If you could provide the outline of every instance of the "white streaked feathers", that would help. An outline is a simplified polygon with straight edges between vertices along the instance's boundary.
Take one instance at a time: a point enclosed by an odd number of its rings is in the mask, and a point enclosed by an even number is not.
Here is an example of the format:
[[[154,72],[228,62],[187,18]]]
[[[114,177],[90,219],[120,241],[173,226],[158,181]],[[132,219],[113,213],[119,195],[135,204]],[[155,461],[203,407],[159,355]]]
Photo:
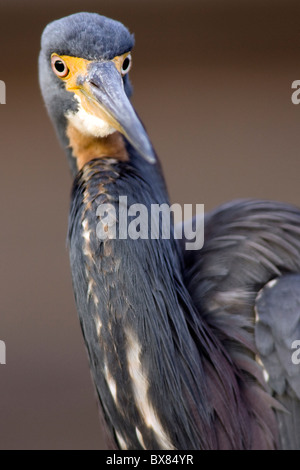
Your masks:
[[[90,245],[90,237],[91,231],[89,228],[88,220],[85,218],[82,222],[82,227],[83,231],[82,235],[84,239],[83,250],[84,255],[91,260],[93,260],[93,253],[91,252]],[[97,307],[99,303],[99,299],[94,291],[95,282],[91,276],[90,275],[88,268],[86,267],[85,271],[88,282],[87,297],[87,301],[90,297],[92,298],[95,305]]]
[[[122,437],[119,433],[119,432],[116,431],[116,435],[119,445],[122,450],[127,450],[127,445],[123,438]]]
[[[171,450],[175,448],[163,428],[148,396],[149,382],[142,368],[140,359],[141,351],[141,346],[132,331],[126,330],[125,332],[127,344],[126,358],[127,358],[129,374],[132,381],[132,388],[136,405],[147,427],[152,430],[161,449]],[[90,241],[91,229],[90,231],[88,220],[85,218],[82,222],[82,236],[84,241],[83,252],[87,258],[91,258]],[[105,360],[103,369],[106,382],[114,401],[117,406],[117,384],[109,370],[107,362]],[[94,291],[94,280],[90,277],[88,267],[86,267],[86,274],[88,282],[87,299],[91,298],[97,308],[99,300]],[[102,322],[97,314],[94,318],[98,339],[101,336]],[[123,437],[118,433],[116,433],[120,447],[124,450],[128,447]],[[144,439],[140,431],[136,426],[136,436],[142,447],[145,449]]]
[[[140,361],[141,347],[133,332],[126,330],[126,338],[128,346],[127,349],[127,357],[129,372],[132,382],[132,387],[135,399],[136,405],[140,412],[147,426],[152,429],[156,436],[158,442],[162,449],[172,450],[174,448],[163,428],[157,416],[149,399],[148,394],[149,383],[145,375]],[[139,439],[139,435],[137,432],[137,436]],[[142,441],[140,441],[143,446]]]
[[[143,437],[141,433],[137,427],[136,428],[136,433],[138,440],[142,446],[144,450],[145,449],[146,451],[146,447],[144,442]]]
[[[258,355],[256,355],[255,358],[256,362],[261,366],[264,379],[267,384],[269,380],[269,374],[265,368],[263,363]]]
[[[100,338],[102,326],[102,323],[100,318],[99,315],[95,316],[94,318],[96,329],[97,337]]]
[[[104,373],[106,381],[112,396],[115,402],[117,401],[117,387],[116,383],[111,374],[109,371],[108,366],[106,361],[105,360],[104,367]]]

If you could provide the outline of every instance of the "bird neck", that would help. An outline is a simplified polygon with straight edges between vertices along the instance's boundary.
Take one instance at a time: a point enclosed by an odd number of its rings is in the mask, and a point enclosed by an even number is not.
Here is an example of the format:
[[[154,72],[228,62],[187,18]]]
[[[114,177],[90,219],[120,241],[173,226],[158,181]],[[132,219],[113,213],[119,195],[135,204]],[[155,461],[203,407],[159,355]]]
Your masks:
[[[66,130],[66,135],[69,142],[69,147],[71,151],[73,160],[75,159],[77,172],[81,170],[88,162],[96,158],[113,158],[119,161],[128,161],[129,158],[124,139],[122,135],[117,131],[104,137],[97,137],[93,135],[87,135],[83,133],[70,123],[68,123]]]
[[[75,297],[83,331],[90,358],[92,372],[105,416],[122,449],[200,449],[218,448],[218,438],[227,448],[242,447],[241,442],[244,438],[240,423],[240,409],[237,403],[238,388],[230,362],[218,341],[207,328],[193,304],[182,279],[181,257],[176,241],[172,236],[167,240],[160,238],[120,239],[112,237],[101,241],[97,236],[97,225],[104,226],[110,235],[113,228],[118,228],[120,215],[117,207],[120,196],[127,196],[128,208],[139,202],[151,212],[151,205],[166,203],[168,199],[158,167],[151,165],[140,166],[140,160],[133,157],[128,163],[103,158],[88,162],[79,173],[74,183],[69,229],[70,255]],[[105,203],[106,213],[116,211],[109,224],[98,208]],[[229,430],[224,432],[223,418]],[[216,419],[220,421],[219,432],[216,426]],[[211,398],[212,393],[215,398],[215,404]]]

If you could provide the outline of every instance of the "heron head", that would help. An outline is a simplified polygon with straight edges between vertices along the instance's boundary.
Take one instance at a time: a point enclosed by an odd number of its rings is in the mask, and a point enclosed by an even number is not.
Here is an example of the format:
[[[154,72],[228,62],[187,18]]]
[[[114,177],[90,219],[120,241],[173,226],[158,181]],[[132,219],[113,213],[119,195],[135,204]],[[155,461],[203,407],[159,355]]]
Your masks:
[[[104,138],[116,132],[121,133],[144,159],[151,163],[155,161],[154,151],[147,135],[129,100],[132,91],[129,77],[129,73],[132,63],[131,51],[134,44],[134,38],[121,23],[93,13],[77,13],[50,23],[45,29],[42,35],[39,62],[39,75],[42,94],[51,118],[64,145],[69,146],[67,129],[71,126],[84,136],[89,136],[93,138]]]

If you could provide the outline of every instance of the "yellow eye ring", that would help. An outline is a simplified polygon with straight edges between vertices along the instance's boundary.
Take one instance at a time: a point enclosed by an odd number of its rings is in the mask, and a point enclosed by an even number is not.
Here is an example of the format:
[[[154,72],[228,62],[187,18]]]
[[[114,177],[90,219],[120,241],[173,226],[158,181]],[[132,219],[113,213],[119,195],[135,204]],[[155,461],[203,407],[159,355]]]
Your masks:
[[[54,53],[51,57],[51,66],[54,73],[60,78],[64,78],[68,75],[69,71],[69,70],[65,62],[62,58],[55,54]]]

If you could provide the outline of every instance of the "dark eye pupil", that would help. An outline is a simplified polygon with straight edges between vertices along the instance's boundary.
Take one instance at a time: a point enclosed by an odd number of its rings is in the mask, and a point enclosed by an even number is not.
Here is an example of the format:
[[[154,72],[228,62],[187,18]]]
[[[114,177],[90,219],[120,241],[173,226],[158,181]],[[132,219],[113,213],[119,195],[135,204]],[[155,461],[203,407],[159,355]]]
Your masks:
[[[122,71],[126,71],[130,64],[130,60],[127,58],[126,58],[123,63],[122,69],[124,70]]]
[[[61,73],[65,70],[65,66],[63,62],[59,60],[57,60],[54,65],[56,70]]]

